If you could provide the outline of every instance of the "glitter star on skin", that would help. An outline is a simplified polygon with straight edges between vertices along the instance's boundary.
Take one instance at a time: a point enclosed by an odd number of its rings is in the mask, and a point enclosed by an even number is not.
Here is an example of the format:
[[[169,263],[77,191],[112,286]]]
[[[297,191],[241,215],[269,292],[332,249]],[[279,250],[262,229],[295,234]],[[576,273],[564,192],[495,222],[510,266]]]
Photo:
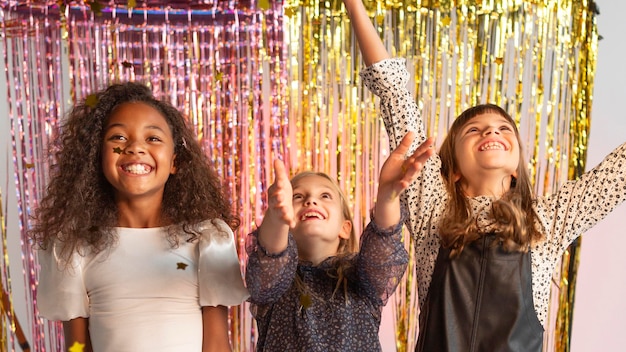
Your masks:
[[[114,149],[113,147],[113,152],[118,154],[122,154],[123,153],[123,149],[122,149],[119,147],[115,147]]]
[[[80,343],[76,341],[75,341],[73,345],[67,350],[70,352],[83,352],[85,347],[85,344]]]
[[[177,265],[177,270],[185,270],[188,265],[186,263],[178,262]]]

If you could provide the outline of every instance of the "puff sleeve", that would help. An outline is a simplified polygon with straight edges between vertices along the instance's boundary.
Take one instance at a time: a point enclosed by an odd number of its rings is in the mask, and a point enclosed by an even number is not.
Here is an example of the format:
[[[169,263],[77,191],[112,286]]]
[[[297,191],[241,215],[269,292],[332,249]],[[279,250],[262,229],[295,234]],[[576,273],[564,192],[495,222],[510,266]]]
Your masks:
[[[89,317],[89,300],[84,282],[83,271],[83,257],[77,254],[73,255],[71,261],[68,265],[58,257],[56,244],[45,250],[38,250],[38,258],[40,266],[39,279],[36,295],[36,302],[40,315],[49,320],[56,321],[67,321],[79,317]]]
[[[203,222],[201,229],[202,234],[199,243],[198,281],[201,306],[228,306],[239,305],[249,297],[248,291],[244,285],[238,255],[236,250],[234,234],[228,225],[221,220]]]

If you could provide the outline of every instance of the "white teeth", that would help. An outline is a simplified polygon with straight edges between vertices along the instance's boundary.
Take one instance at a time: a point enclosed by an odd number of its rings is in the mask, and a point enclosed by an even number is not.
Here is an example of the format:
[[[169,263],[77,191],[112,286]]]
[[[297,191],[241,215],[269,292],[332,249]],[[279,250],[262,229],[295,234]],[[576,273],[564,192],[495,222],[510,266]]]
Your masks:
[[[150,167],[144,164],[132,164],[130,165],[126,165],[124,168],[125,171],[132,174],[138,174],[136,175],[146,174],[150,172]]]
[[[505,150],[505,149],[504,145],[498,142],[490,142],[481,146],[480,149],[481,151],[490,150]]]
[[[305,220],[311,218],[323,219],[322,215],[317,212],[305,212],[307,213],[303,213],[300,219],[301,220]]]

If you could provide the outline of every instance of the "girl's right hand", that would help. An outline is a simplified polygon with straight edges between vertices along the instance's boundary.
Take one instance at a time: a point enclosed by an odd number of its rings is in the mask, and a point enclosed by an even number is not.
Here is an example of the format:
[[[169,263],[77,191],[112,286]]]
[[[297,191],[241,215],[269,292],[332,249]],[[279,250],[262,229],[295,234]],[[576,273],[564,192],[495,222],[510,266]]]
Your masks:
[[[274,171],[275,177],[274,182],[268,189],[268,209],[265,216],[271,216],[274,221],[281,221],[293,228],[295,226],[295,222],[293,206],[293,190],[284,163],[278,159],[274,159]]]
[[[408,132],[401,141],[395,150],[393,150],[388,158],[383,165],[379,177],[379,186],[378,201],[392,201],[410,185],[417,177],[426,162],[434,153],[434,138],[428,138],[408,157],[405,156],[409,149],[415,136],[413,132]]]

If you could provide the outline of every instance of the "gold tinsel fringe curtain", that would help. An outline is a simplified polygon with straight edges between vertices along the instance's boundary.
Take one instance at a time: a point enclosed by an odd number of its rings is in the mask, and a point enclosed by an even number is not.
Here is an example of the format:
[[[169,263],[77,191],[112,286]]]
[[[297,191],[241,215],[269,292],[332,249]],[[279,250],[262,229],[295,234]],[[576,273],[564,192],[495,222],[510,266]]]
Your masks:
[[[584,169],[598,41],[595,4],[590,1],[543,0],[434,1],[363,0],[388,49],[396,56],[405,57],[412,77],[410,88],[415,94],[430,135],[435,135],[440,143],[454,118],[462,111],[476,104],[489,102],[502,106],[517,120],[526,150],[526,158],[537,194],[551,193],[562,181],[579,176]],[[378,168],[388,152],[386,139],[376,112],[376,99],[359,83],[358,72],[362,66],[341,1],[285,1],[286,26],[291,94],[289,122],[299,134],[296,143],[302,146],[302,154],[292,154],[292,158],[332,173],[337,171],[354,204],[355,212],[367,222],[367,209],[372,206]],[[575,252],[578,241],[565,254],[561,270],[554,277],[552,306],[544,346],[547,351],[569,349],[569,330],[577,261]],[[417,335],[418,311],[415,294],[414,272],[409,270],[405,281],[399,288],[395,298],[397,345],[399,351],[413,350]]]

